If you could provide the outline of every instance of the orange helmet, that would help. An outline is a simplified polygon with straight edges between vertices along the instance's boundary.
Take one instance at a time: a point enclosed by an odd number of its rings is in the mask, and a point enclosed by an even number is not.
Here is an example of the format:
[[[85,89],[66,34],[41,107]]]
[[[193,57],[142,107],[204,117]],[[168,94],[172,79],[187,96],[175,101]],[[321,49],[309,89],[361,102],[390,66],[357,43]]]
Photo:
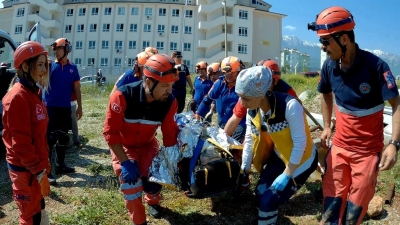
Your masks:
[[[153,54],[151,55],[158,54],[158,50],[156,48],[152,47],[147,47],[145,50],[145,52],[149,52]]]
[[[155,54],[148,59],[144,66],[144,70],[143,72],[145,76],[150,77],[160,82],[173,82],[178,80],[179,79],[177,70],[175,67],[175,63],[173,59],[169,56],[164,54]]]
[[[308,29],[316,31],[318,36],[322,36],[329,35],[343,31],[349,31],[353,30],[355,26],[355,22],[351,13],[346,9],[338,6],[334,6],[326,9],[322,11],[318,16],[317,14],[316,22],[309,24]]]
[[[72,46],[70,42],[65,38],[60,38],[58,39],[51,45],[53,50],[54,50],[58,47],[65,47],[65,49],[66,53],[70,53],[72,50]]]
[[[220,63],[213,63],[209,65],[207,69],[207,73],[209,74],[220,71]]]
[[[244,69],[244,65],[240,59],[236,57],[232,56],[230,56],[225,58],[224,58],[221,63],[221,70],[224,72],[233,72],[238,71],[238,72]]]
[[[24,61],[31,58],[44,54],[47,59],[48,53],[43,47],[40,43],[33,41],[28,41],[19,45],[17,49],[15,50],[14,55],[14,68],[18,70]]]
[[[140,66],[144,66],[147,60],[152,56],[153,56],[153,53],[144,51],[144,52],[139,53],[137,56],[137,61],[139,65]]]
[[[268,67],[272,72],[272,78],[275,79],[280,79],[281,72],[279,67],[277,63],[273,60],[269,59],[267,60],[262,60],[256,64],[258,65],[256,66],[261,66]]]
[[[206,63],[208,62],[202,61],[201,61],[197,63],[195,67],[197,68],[195,69],[207,69],[208,64]]]

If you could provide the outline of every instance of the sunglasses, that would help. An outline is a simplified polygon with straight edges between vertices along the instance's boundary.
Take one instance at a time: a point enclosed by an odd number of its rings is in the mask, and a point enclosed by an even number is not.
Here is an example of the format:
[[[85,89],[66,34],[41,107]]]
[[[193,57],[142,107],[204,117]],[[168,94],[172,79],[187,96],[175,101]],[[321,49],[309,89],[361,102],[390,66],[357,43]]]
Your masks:
[[[328,46],[329,45],[331,40],[334,38],[338,38],[341,36],[339,35],[334,37],[328,38],[324,38],[326,39],[320,38],[319,41],[323,46]]]

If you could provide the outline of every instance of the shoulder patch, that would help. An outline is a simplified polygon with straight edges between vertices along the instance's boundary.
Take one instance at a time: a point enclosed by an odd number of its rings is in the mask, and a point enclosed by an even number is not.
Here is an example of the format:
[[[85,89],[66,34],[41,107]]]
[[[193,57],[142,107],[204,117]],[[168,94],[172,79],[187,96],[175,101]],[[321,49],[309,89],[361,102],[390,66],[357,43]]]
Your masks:
[[[117,113],[120,113],[122,109],[122,107],[118,105],[118,104],[114,102],[111,107],[112,110]]]
[[[394,78],[390,70],[384,73],[383,74],[385,80],[387,84],[388,89],[392,89],[392,88],[396,87],[395,79]]]

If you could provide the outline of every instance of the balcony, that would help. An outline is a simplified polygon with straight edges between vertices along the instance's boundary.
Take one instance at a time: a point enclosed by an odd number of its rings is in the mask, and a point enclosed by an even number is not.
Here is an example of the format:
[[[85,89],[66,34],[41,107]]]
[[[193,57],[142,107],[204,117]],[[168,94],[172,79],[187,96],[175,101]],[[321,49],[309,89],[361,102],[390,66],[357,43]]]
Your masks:
[[[51,46],[51,44],[56,40],[53,38],[46,38],[42,36],[41,37],[41,43],[42,45],[47,47],[50,46]],[[26,32],[26,36],[27,40],[29,37],[29,33],[31,32]]]
[[[209,48],[214,45],[225,41],[225,34],[223,33],[220,34],[212,38],[205,40],[200,40],[199,39],[197,48]],[[227,41],[233,41],[234,37],[233,34],[227,34]]]
[[[39,16],[40,15],[35,14],[31,14],[29,15],[28,16],[28,22],[33,22],[35,23],[39,21],[41,25],[47,29],[59,29],[61,28],[61,24],[58,21],[54,20],[46,20]]]
[[[59,13],[63,12],[63,9],[61,5],[57,3],[54,3],[54,0],[53,1],[49,0],[48,1],[42,0],[31,0],[28,2],[32,5],[36,5],[42,7],[47,10],[52,14]]]
[[[225,54],[224,50],[220,50],[222,51],[210,57],[204,58],[199,58],[198,57],[197,62],[201,61],[212,62],[218,62],[223,61],[221,60],[225,58]],[[230,56],[234,55],[234,53],[230,51],[229,52],[228,50],[227,55]]]
[[[222,3],[222,1],[216,1],[216,2],[209,4],[199,4],[198,7],[198,13],[201,14],[207,14],[213,12],[213,11],[222,9],[224,7]],[[234,7],[235,0],[226,0],[226,7],[229,8]]]
[[[225,16],[222,16],[210,21],[200,21],[198,24],[198,28],[201,30],[209,30],[215,27],[220,26],[225,24],[224,17]],[[227,24],[234,24],[234,18],[230,16],[227,16]]]

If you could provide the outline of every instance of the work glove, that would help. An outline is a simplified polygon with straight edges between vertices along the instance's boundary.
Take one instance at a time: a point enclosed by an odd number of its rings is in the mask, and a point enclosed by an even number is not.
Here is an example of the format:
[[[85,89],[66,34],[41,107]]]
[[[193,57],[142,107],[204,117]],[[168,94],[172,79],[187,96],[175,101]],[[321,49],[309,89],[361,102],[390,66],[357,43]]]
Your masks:
[[[137,163],[134,161],[128,160],[121,162],[121,168],[122,170],[121,175],[121,179],[125,182],[123,183],[128,183],[134,185],[141,176]]]
[[[277,177],[274,181],[270,187],[270,189],[280,191],[284,190],[288,183],[291,178],[292,177],[286,174],[287,173],[283,173]]]
[[[39,183],[41,187],[41,194],[44,196],[48,196],[50,193],[50,184],[47,175],[46,170],[44,170],[41,172],[36,176]]]

